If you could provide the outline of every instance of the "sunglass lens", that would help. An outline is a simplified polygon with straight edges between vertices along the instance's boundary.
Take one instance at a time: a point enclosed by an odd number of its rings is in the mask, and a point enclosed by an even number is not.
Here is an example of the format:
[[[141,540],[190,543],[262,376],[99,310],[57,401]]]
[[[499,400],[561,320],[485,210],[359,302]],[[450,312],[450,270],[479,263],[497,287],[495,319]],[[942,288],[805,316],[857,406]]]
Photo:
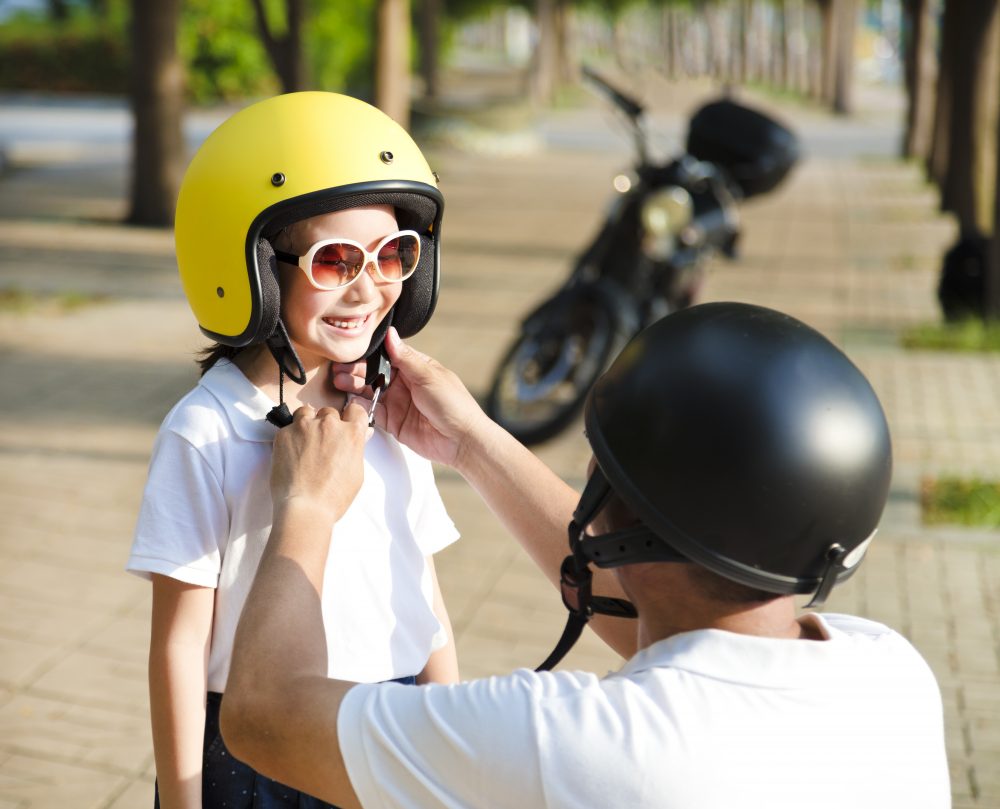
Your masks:
[[[402,234],[383,245],[379,251],[378,256],[379,269],[382,275],[386,280],[395,281],[403,280],[409,277],[415,269],[419,258],[419,240],[414,236],[407,234]]]
[[[320,286],[331,289],[345,285],[355,278],[362,268],[364,259],[362,252],[356,247],[348,244],[338,243],[326,244],[317,250],[312,261],[312,273],[314,281]]]

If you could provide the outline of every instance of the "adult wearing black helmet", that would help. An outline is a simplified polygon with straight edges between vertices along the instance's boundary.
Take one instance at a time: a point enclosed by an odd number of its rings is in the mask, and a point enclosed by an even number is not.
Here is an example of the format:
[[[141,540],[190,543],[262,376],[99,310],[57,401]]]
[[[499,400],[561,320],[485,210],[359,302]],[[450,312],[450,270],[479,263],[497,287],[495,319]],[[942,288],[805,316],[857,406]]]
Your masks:
[[[812,594],[816,606],[861,564],[888,495],[892,453],[884,414],[868,382],[842,352],[809,327],[777,311],[722,302],[695,307],[657,322],[632,341],[590,394],[585,419],[594,459],[582,497],[483,415],[455,376],[390,336],[387,347],[398,373],[379,417],[399,439],[436,461],[451,464],[467,478],[561,590],[571,620],[547,666],[555,664],[587,622],[629,662],[603,679],[579,672],[529,672],[447,687],[356,686],[326,680],[306,662],[278,669],[253,663],[266,650],[286,661],[300,658],[321,631],[321,615],[296,623],[274,619],[274,607],[301,603],[287,614],[302,616],[311,593],[297,584],[303,570],[312,582],[323,567],[312,559],[341,507],[319,484],[339,469],[338,498],[350,498],[354,459],[349,438],[363,434],[364,408],[352,405],[340,414],[303,412],[275,445],[275,503],[285,503],[255,585],[268,596],[248,601],[237,642],[223,731],[237,754],[340,805],[418,806],[827,807],[944,807],[950,800],[939,691],[927,666],[908,642],[883,625],[847,616],[796,613],[793,594]],[[323,712],[297,710],[293,684],[316,690],[303,704],[323,704]],[[335,451],[322,476],[310,468]],[[287,734],[288,727],[305,725],[309,733]],[[318,741],[312,754],[296,740]]]

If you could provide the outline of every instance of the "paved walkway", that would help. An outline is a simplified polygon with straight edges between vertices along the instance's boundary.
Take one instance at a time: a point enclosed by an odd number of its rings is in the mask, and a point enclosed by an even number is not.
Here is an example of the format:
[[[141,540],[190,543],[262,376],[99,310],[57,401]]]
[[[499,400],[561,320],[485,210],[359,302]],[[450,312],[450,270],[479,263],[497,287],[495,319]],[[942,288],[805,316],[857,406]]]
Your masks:
[[[169,234],[113,224],[124,213],[125,159],[118,151],[53,153],[34,159],[29,148],[0,181],[0,286],[63,295],[22,313],[0,312],[0,461],[0,809],[129,809],[149,806],[153,773],[145,681],[149,586],[122,572],[154,432],[167,407],[196,379],[191,352],[201,343],[175,277]],[[706,298],[746,300],[785,309],[824,330],[869,374],[889,413],[898,459],[892,497],[880,535],[858,575],[832,598],[829,608],[882,619],[906,633],[925,655],[943,686],[955,807],[1000,807],[1000,538],[987,532],[922,527],[917,498],[921,477],[942,471],[1000,477],[1000,358],[901,351],[894,338],[902,326],[938,317],[933,288],[940,253],[955,235],[914,167],[856,153],[885,154],[888,114],[881,100],[853,122],[841,122],[802,108],[779,109],[811,146],[811,155],[780,192],[746,206],[742,259],[713,263]],[[432,155],[446,198],[443,294],[435,320],[415,342],[459,372],[474,391],[482,391],[520,315],[563,277],[569,260],[599,221],[613,174],[627,163],[627,143],[608,133],[609,118],[596,107],[550,115],[540,136],[466,141],[466,151],[439,149]],[[439,569],[458,637],[463,673],[471,677],[539,663],[558,635],[564,612],[555,595],[460,479],[443,469],[439,485],[465,539],[441,555]],[[679,125],[705,88],[687,87],[682,93],[650,78],[644,89],[664,113],[656,118],[666,148],[677,143]],[[578,426],[538,451],[565,479],[579,485],[587,456]],[[565,664],[606,671],[619,661],[588,637]],[[68,292],[107,295],[101,303],[63,312]],[[872,148],[845,148],[852,138],[861,143],[876,132]]]

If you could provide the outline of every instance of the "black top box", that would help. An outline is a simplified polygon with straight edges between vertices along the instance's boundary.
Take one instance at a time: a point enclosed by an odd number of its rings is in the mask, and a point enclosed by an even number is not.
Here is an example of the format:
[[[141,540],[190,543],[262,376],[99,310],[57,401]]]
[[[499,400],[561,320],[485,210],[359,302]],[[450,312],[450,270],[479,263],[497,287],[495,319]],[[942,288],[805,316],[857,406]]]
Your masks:
[[[724,168],[731,176],[746,197],[767,193],[783,180],[798,160],[800,152],[797,138],[790,130],[762,113],[728,100],[720,100],[707,104],[698,110],[691,120],[686,150],[697,159],[712,162]]]

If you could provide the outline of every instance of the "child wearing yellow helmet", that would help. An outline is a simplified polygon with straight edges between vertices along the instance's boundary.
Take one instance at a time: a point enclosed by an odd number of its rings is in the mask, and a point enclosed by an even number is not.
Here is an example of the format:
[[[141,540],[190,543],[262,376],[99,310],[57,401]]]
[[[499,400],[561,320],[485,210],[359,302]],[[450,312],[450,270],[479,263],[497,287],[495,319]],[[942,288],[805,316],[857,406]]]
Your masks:
[[[239,111],[211,134],[192,160],[179,194],[175,230],[177,258],[185,293],[202,331],[215,341],[202,358],[202,379],[166,416],[155,444],[128,569],[153,581],[150,696],[157,775],[157,805],[216,807],[327,806],[263,776],[228,755],[217,724],[236,625],[271,527],[270,456],[273,437],[297,406],[342,407],[345,399],[332,385],[333,374],[367,360],[371,385],[379,392],[391,373],[381,344],[391,323],[403,336],[418,332],[432,315],[439,282],[439,233],[443,204],[436,178],[409,135],[380,111],[358,100],[331,93],[308,92],[277,96]],[[437,491],[430,464],[380,430],[374,430],[366,446],[364,485],[349,511],[334,528],[322,599],[330,677],[361,682],[458,680],[454,644],[431,556],[458,538]],[[350,555],[350,570],[337,562]]]

